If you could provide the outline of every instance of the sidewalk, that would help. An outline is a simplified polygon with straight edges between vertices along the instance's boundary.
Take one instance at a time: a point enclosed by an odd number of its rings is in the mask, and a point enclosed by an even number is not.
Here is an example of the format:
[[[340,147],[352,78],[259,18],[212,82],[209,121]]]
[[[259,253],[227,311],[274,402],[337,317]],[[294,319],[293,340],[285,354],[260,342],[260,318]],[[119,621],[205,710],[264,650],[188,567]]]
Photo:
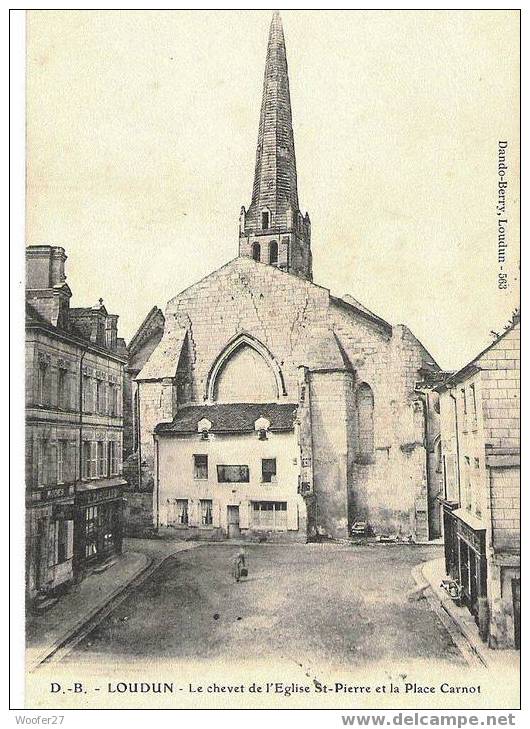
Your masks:
[[[34,670],[39,664],[54,653],[112,600],[124,592],[136,578],[147,577],[168,557],[181,551],[194,548],[197,543],[141,539],[124,539],[123,554],[115,557],[115,562],[105,571],[98,574],[92,573],[77,585],[73,585],[68,592],[43,614],[28,614],[26,622],[26,666],[28,671]]]
[[[480,638],[477,624],[468,609],[464,606],[458,607],[441,586],[442,580],[446,578],[445,567],[445,562],[443,558],[423,563],[421,567],[421,573],[431,590],[432,596],[440,609],[450,619],[460,635],[465,641],[468,647],[482,665],[497,671],[503,671],[498,675],[505,675],[506,671],[518,671],[520,655],[518,651],[509,649],[497,650],[489,648]]]

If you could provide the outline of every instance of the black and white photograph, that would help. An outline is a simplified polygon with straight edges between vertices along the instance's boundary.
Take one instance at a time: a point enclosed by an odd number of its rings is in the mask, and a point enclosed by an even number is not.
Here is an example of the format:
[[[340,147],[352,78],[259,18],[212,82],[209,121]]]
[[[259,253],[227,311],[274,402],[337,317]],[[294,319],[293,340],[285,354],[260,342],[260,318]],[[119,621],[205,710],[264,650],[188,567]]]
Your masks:
[[[520,708],[521,589],[520,428],[519,10],[152,10],[38,9],[25,11],[25,239],[11,244],[26,255],[20,295],[25,297],[25,455],[20,453],[20,482],[25,477],[25,709],[304,708],[507,710]],[[22,501],[21,482],[12,483],[12,498]]]

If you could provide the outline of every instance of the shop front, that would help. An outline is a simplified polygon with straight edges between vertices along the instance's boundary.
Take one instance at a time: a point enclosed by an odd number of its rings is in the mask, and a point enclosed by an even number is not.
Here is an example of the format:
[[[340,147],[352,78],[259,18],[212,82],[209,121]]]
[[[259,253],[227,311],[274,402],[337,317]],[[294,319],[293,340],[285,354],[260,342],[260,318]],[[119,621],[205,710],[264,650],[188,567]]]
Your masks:
[[[468,609],[474,617],[477,624],[482,638],[486,640],[488,629],[487,572],[486,543],[486,528],[482,521],[472,515],[465,508],[454,509],[444,507],[444,521],[446,552],[446,571],[460,586],[461,601]]]
[[[122,550],[123,526],[123,501],[122,490],[125,483],[124,479],[112,479],[112,484],[102,485],[100,481],[93,486],[89,484],[83,484],[76,494],[76,513],[74,554],[76,573],[82,572],[92,565],[103,561],[114,554],[120,554]]]

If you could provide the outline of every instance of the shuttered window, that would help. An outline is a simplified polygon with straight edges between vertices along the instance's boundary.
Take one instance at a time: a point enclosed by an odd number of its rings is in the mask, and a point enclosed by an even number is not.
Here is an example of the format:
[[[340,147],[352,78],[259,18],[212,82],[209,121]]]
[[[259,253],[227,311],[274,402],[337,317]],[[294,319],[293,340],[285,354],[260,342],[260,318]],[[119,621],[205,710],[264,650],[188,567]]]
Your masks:
[[[201,480],[208,480],[208,456],[204,454],[194,454],[193,458],[194,460],[194,479]]]
[[[200,500],[201,524],[204,526],[209,526],[213,524],[213,504],[212,500]]]
[[[268,529],[287,530],[287,502],[277,502],[261,501],[259,502],[252,502],[252,526],[256,528]]]
[[[262,483],[276,483],[276,458],[269,458],[267,459],[262,459]]]
[[[60,484],[64,483],[67,479],[67,450],[68,444],[66,440],[59,440],[57,444],[57,483]]]

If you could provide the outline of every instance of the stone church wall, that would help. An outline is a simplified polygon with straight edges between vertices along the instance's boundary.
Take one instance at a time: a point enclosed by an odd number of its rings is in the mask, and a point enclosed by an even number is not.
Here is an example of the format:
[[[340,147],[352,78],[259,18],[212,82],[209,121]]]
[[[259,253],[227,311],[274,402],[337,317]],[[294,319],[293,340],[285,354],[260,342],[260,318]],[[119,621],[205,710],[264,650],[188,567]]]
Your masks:
[[[338,538],[348,538],[348,477],[350,454],[350,440],[349,435],[352,415],[350,397],[353,387],[353,373],[337,371],[311,372],[311,413],[313,444],[313,469],[316,510],[315,518],[317,530]]]
[[[230,341],[243,332],[249,333],[267,347],[276,360],[283,373],[286,398],[295,402],[297,398],[297,369],[299,365],[315,365],[319,358],[328,358],[326,351],[319,350],[319,334],[322,329],[328,330],[328,291],[264,264],[259,264],[249,259],[239,258],[215,272],[168,303],[166,314],[167,326],[177,325],[188,328],[193,372],[193,401],[200,402],[204,401],[208,375],[217,358]]]
[[[247,334],[266,348],[274,365],[281,371],[279,401],[298,403],[300,366],[309,372],[315,506],[308,504],[309,521],[336,536],[347,536],[349,523],[367,519],[379,533],[398,533],[421,540],[428,538],[428,508],[425,418],[421,393],[414,392],[426,352],[405,326],[394,327],[360,314],[353,306],[336,304],[325,289],[253,260],[239,257],[167,303],[166,329],[158,349],[163,352],[172,330],[187,331],[189,354],[187,361],[189,388],[187,400],[203,403],[208,396],[209,375],[225,348],[240,335]],[[158,421],[171,420],[177,408],[176,387],[171,380],[140,383],[140,396],[142,460],[153,463],[153,430]],[[374,451],[369,461],[356,458],[356,391],[361,382],[368,384],[373,394]]]
[[[427,455],[424,440],[424,414],[420,395],[413,390],[420,379],[419,371],[422,365],[423,350],[405,326],[394,327],[391,337],[382,329],[367,325],[362,318],[337,307],[334,313],[337,335],[356,373],[356,385],[367,383],[372,390],[374,398],[374,453],[370,462],[359,462],[354,453],[350,461],[349,496],[350,523],[367,520],[379,534],[400,534],[404,537],[410,535],[421,541],[428,539]]]

